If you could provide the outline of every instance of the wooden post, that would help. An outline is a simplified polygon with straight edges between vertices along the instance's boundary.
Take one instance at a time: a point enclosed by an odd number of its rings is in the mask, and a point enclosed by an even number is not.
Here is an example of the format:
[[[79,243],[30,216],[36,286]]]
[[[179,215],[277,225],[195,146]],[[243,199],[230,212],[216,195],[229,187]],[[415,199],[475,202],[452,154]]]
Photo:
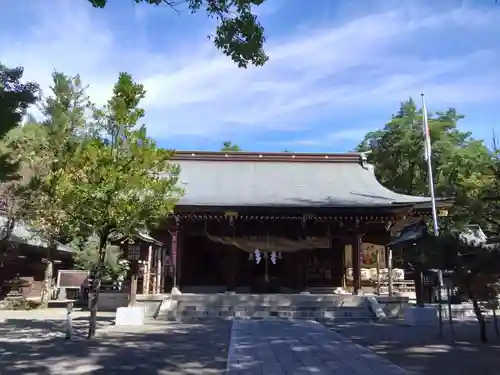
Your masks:
[[[226,257],[225,261],[226,267],[226,287],[227,291],[234,291],[236,286],[237,258],[237,251],[238,251],[235,247],[231,246],[226,251]]]
[[[132,307],[136,305],[137,291],[138,281],[137,283],[138,263],[135,259],[132,265],[132,270],[130,288],[129,307]]]
[[[173,294],[179,294],[178,281],[179,273],[178,244],[178,233],[179,231],[177,226],[171,233],[171,261],[173,274],[172,276],[173,280],[173,284],[171,292]]]
[[[148,248],[148,252],[147,261],[145,265],[144,270],[143,294],[149,294],[150,290],[151,273],[152,253],[152,248],[151,244]]]
[[[361,280],[361,234],[355,234],[352,247],[352,256],[353,270],[354,290],[354,294],[358,295],[362,293]]]
[[[380,249],[377,245],[376,256],[376,294],[379,295],[380,295],[380,259],[381,254]]]
[[[153,248],[152,255],[152,262],[150,266],[151,276],[151,293],[153,294],[157,294],[157,265],[159,258],[159,252],[157,249]]]
[[[157,251],[157,260],[156,267],[157,265],[156,276],[156,287],[155,294],[160,294],[162,288],[161,288],[163,268],[163,255],[164,253],[163,248],[158,248]]]
[[[392,249],[389,245],[387,248],[387,258],[388,262],[387,266],[388,270],[388,292],[389,296],[393,296],[393,256]]]

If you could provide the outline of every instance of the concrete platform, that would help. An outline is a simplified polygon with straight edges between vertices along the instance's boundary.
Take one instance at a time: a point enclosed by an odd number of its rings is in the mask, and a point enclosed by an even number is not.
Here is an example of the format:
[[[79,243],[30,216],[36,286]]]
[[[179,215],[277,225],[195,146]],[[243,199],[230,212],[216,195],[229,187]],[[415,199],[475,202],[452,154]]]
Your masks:
[[[409,375],[408,372],[368,349],[360,346],[319,324],[311,321],[302,321],[264,320],[260,321],[234,320],[232,325],[226,375],[240,375],[263,374],[268,375],[303,374],[368,375]]]

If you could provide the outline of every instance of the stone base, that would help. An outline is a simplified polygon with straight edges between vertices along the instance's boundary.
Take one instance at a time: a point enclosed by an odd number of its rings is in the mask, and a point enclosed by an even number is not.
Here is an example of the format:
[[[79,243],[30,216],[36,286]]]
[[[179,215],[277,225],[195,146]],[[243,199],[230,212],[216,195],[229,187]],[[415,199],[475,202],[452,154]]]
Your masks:
[[[377,320],[383,320],[387,319],[387,316],[384,311],[382,305],[378,303],[377,299],[373,296],[365,296],[368,301],[370,305],[372,311],[375,316]]]
[[[436,325],[437,321],[437,312],[435,308],[431,307],[408,307],[403,310],[404,318],[404,324],[410,326],[432,326]]]
[[[190,294],[186,293],[179,295],[172,294],[165,297],[165,298],[155,314],[156,319],[163,320],[186,321],[192,319],[196,320],[209,318],[238,319],[267,318],[300,319],[338,319],[361,320],[384,319],[384,314],[376,300],[370,301],[366,296],[303,294],[229,294],[225,293],[215,294]]]
[[[145,307],[119,307],[116,311],[115,326],[140,326],[144,325],[145,317]]]
[[[180,295],[182,294],[180,290],[176,287],[173,287],[171,290],[170,294],[173,295]]]

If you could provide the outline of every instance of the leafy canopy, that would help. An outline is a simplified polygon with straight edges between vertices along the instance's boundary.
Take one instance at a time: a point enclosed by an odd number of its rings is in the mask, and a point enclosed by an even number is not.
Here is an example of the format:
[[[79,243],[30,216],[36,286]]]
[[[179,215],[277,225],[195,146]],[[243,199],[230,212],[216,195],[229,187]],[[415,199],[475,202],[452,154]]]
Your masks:
[[[145,127],[136,128],[145,111],[137,106],[145,95],[143,86],[134,82],[129,74],[121,73],[113,91],[113,95],[105,107],[95,112],[95,120],[73,161],[67,177],[68,181],[64,199],[68,210],[72,212],[77,225],[85,232],[94,233],[101,239],[101,250],[112,233],[128,234],[146,229],[162,220],[171,212],[182,190],[177,187],[178,167],[169,163],[172,152],[158,147],[154,141],[147,136]]]
[[[243,150],[236,144],[234,144],[230,141],[224,141],[222,144],[222,148],[219,150],[222,151],[235,152],[239,152]]]
[[[67,184],[66,173],[80,144],[80,134],[84,128],[86,112],[90,107],[79,76],[71,77],[54,71],[52,78],[51,95],[47,97],[41,105],[41,109],[45,119],[39,124],[27,125],[33,136],[39,136],[32,154],[33,160],[36,164],[28,184],[18,191],[18,197],[22,203],[24,219],[39,231],[41,236],[47,240],[53,245],[55,241],[67,236],[73,237],[76,233],[75,228],[71,226],[71,216],[62,199]]]
[[[38,85],[32,82],[23,83],[22,79],[24,70],[19,67],[11,69],[0,63],[0,139],[3,139],[11,130],[20,125],[23,117],[26,113],[28,107],[37,101],[39,89]],[[11,180],[17,178],[18,163],[11,159],[10,153],[3,149],[0,154],[0,181]]]
[[[464,117],[451,108],[445,111],[429,115],[429,124],[432,149],[432,164],[436,193],[438,197],[455,197],[457,202],[456,209],[453,213],[455,219],[470,221],[470,214],[463,211],[464,206],[472,199],[477,199],[488,178],[488,174],[492,164],[491,153],[482,141],[473,139],[470,132],[462,132],[457,127],[457,123]],[[357,148],[357,151],[370,152],[367,159],[374,165],[377,176],[381,183],[390,189],[403,194],[418,195],[429,195],[427,172],[427,164],[423,157],[422,112],[418,110],[413,100],[409,100],[401,103],[399,110],[383,128],[367,134]]]
[[[263,48],[265,41],[264,29],[258,20],[257,15],[253,13],[253,8],[262,4],[266,0],[134,0],[136,4],[143,3],[156,6],[165,5],[177,11],[182,6],[186,6],[191,13],[197,13],[204,10],[209,18],[215,18],[218,23],[214,36],[210,37],[216,47],[229,57],[240,67],[246,68],[250,64],[260,66],[264,65],[268,58]],[[102,8],[106,7],[108,0],[88,0],[95,8]]]
[[[0,228],[0,241],[8,240],[16,223],[23,215],[23,205],[18,193],[30,182],[31,178],[35,175],[43,168],[39,155],[40,146],[45,142],[46,133],[40,125],[35,123],[27,123],[25,125],[13,128],[0,142],[0,147],[3,152],[9,154],[9,160],[14,164],[18,165],[18,172],[19,178],[6,181],[0,183],[1,208],[5,213],[6,218],[5,222]]]
[[[92,271],[95,270],[98,265],[99,255],[98,257],[99,239],[95,236],[90,236],[88,239],[78,238],[73,241],[70,246],[75,249],[74,256],[74,261],[75,267],[79,269]],[[121,250],[118,246],[108,245],[105,249],[106,254],[103,269],[103,280],[108,281],[114,281],[125,276],[128,269],[128,264],[122,260],[122,254]]]

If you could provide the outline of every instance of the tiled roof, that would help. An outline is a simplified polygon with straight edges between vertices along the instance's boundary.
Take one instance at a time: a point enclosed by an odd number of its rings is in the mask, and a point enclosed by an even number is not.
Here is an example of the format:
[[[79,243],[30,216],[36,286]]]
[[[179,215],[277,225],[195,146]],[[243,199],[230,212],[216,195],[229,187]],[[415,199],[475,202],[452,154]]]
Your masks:
[[[366,163],[362,154],[357,153],[341,154],[244,153],[215,153],[181,152],[172,159],[174,163],[179,164],[181,169],[180,180],[184,186],[185,194],[179,201],[178,206],[248,207],[254,206],[295,207],[351,207],[388,206],[398,204],[429,204],[430,198],[398,194],[382,186],[377,180],[372,166]]]
[[[22,243],[35,247],[39,247],[46,248],[48,244],[34,229],[22,223],[16,223],[9,240],[13,242]],[[74,251],[68,246],[57,242],[57,250],[63,252],[70,252]],[[3,215],[0,215],[0,226],[6,225],[7,221],[7,217]]]

